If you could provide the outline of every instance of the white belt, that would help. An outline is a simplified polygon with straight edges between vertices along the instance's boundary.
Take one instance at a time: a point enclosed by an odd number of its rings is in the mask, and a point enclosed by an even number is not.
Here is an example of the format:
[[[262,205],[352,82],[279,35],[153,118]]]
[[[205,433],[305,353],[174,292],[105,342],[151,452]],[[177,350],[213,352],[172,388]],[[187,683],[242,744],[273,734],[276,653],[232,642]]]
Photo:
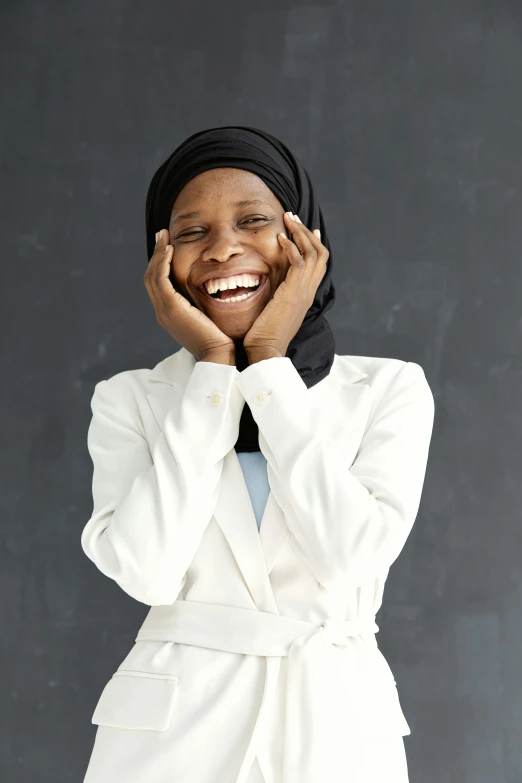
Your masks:
[[[379,630],[374,617],[360,618],[350,621],[325,621],[314,623],[267,612],[177,599],[171,606],[153,606],[137,634],[136,640],[170,641],[224,651],[267,657],[263,697],[252,734],[235,783],[244,783],[256,754],[256,745],[273,701],[282,656],[288,656],[288,665],[282,783],[314,783],[325,780],[325,758],[330,719],[332,732],[335,728],[336,718],[327,707],[328,693],[324,702],[323,685],[314,687],[321,668],[328,667],[326,652],[330,645],[345,646],[350,644],[349,637],[362,636],[372,645],[376,646],[375,633]],[[317,740],[319,729],[323,738]]]

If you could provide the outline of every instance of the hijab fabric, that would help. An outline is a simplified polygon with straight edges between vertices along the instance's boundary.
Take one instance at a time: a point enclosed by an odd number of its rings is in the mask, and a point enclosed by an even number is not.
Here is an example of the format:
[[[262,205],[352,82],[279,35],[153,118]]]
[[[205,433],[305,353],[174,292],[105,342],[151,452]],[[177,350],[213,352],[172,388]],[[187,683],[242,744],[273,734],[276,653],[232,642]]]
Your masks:
[[[302,164],[286,145],[270,134],[257,128],[241,126],[224,126],[200,131],[188,137],[163,163],[153,175],[146,197],[146,237],[148,260],[152,257],[155,247],[155,236],[158,231],[169,226],[172,208],[179,193],[192,178],[207,170],[221,167],[245,169],[260,177],[280,201],[284,210],[297,214],[310,231],[319,228],[322,242],[330,252],[325,273],[316,292],[314,300],[296,334],[289,344],[286,354],[309,389],[328,375],[333,364],[335,352],[335,338],[324,315],[335,302],[335,290],[332,275],[332,252],[320,207],[309,176]],[[238,441],[235,446],[236,452],[260,451],[258,426],[253,417],[249,405],[245,404],[241,415]],[[236,366],[239,371],[246,369],[248,361],[242,338],[235,340],[236,352]]]

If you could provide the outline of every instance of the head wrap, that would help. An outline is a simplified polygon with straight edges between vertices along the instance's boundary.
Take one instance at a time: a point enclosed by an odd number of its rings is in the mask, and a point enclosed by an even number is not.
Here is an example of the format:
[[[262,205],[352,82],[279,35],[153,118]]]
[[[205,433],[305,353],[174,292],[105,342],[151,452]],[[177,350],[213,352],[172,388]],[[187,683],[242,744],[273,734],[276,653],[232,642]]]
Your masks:
[[[311,231],[319,227],[322,242],[330,252],[325,273],[316,292],[314,300],[296,334],[289,344],[286,354],[309,389],[328,375],[334,361],[335,339],[330,327],[324,316],[335,302],[335,290],[332,277],[332,253],[322,214],[309,175],[295,155],[277,138],[257,128],[241,126],[224,126],[197,132],[186,139],[164,162],[153,175],[146,198],[146,230],[147,252],[149,261],[154,252],[156,232],[169,226],[173,205],[179,193],[192,178],[207,170],[222,167],[245,169],[260,177],[280,201],[284,210],[294,212]],[[236,452],[259,451],[259,430],[247,403],[241,414],[239,437],[235,447]],[[242,339],[234,340],[236,347],[236,368],[241,371],[249,365]]]

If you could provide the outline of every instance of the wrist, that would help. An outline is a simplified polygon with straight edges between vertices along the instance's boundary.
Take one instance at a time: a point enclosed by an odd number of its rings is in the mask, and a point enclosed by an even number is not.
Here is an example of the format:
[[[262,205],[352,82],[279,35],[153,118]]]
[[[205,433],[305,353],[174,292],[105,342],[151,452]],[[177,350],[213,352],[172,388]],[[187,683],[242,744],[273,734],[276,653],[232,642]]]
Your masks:
[[[250,365],[251,364],[267,359],[272,358],[282,358],[285,354],[281,351],[275,348],[269,347],[261,348],[252,349],[244,348]]]
[[[199,361],[204,361],[209,362],[229,365],[234,367],[236,363],[235,356],[235,348],[230,351],[224,351],[208,352],[201,357]]]

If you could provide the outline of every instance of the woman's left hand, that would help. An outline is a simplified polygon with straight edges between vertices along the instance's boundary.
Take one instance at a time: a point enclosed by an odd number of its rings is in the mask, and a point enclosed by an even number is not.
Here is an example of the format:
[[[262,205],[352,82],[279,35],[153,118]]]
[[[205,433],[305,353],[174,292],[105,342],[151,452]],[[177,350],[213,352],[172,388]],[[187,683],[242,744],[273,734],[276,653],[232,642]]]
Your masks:
[[[308,310],[311,306],[320,283],[325,273],[329,252],[315,232],[310,231],[299,219],[293,220],[288,211],[283,217],[293,240],[289,239],[282,234],[278,234],[278,239],[286,253],[290,264],[285,278],[242,340],[248,357],[267,358],[274,356],[285,356],[289,344],[299,329]]]

